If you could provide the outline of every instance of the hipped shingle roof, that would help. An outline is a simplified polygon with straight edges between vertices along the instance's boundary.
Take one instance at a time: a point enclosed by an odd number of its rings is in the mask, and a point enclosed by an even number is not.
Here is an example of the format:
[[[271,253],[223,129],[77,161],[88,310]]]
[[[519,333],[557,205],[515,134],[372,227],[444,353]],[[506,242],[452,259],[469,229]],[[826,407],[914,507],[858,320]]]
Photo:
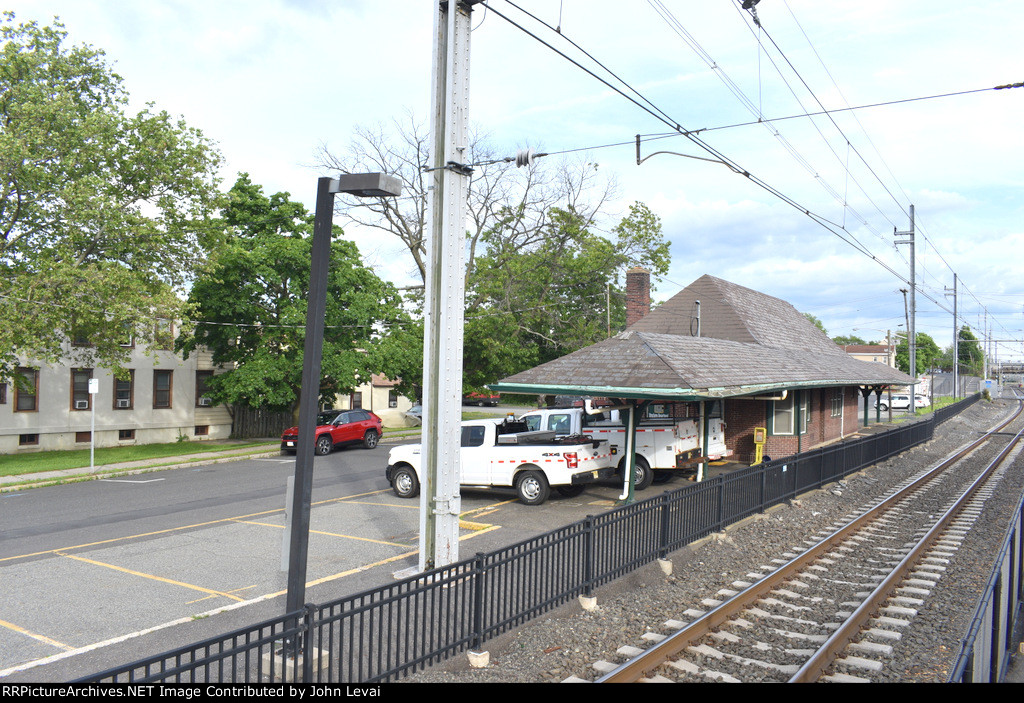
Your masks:
[[[855,360],[787,302],[710,276],[702,277],[622,333],[566,356],[501,380],[490,388],[504,393],[595,395],[625,398],[656,398],[690,400],[771,393],[784,389],[860,385],[908,385],[915,379],[883,364]],[[700,337],[694,336],[694,302],[701,300]]]

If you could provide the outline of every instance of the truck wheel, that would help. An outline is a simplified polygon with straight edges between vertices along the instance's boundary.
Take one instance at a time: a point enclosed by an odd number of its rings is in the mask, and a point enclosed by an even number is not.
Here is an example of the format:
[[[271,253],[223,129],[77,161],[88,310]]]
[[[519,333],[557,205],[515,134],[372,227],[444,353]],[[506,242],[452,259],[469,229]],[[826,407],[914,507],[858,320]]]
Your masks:
[[[649,487],[653,481],[654,475],[647,462],[643,457],[638,455],[635,457],[634,476],[634,488],[637,490],[643,490]],[[627,462],[627,458],[624,457],[619,466],[620,477],[626,469]]]
[[[325,455],[330,454],[333,449],[333,441],[329,435],[323,435],[317,438],[315,446],[315,453],[318,455]]]
[[[888,405],[884,403],[883,403],[878,406],[880,410],[884,411],[888,410]]]
[[[378,433],[374,430],[368,430],[365,434],[363,441],[364,447],[368,449],[372,449],[376,447],[378,443],[379,439]]]
[[[581,495],[584,491],[585,487],[581,485],[570,485],[566,486],[557,486],[556,489],[559,494],[564,497],[571,498]]]
[[[516,477],[515,488],[520,502],[527,505],[539,505],[545,502],[550,494],[550,487],[543,473],[539,471],[531,471],[523,471]]]
[[[407,467],[401,467],[396,469],[392,476],[392,485],[393,491],[398,497],[405,498],[412,498],[418,495],[419,491],[419,484],[418,479],[414,471]]]

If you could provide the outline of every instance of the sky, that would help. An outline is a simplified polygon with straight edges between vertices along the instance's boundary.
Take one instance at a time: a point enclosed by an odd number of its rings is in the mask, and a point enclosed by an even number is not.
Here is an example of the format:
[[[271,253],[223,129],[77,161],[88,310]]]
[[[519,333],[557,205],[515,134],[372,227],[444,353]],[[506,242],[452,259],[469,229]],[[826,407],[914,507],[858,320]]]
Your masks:
[[[489,0],[473,10],[469,120],[496,152],[512,156],[525,145],[589,164],[618,187],[599,229],[608,232],[636,200],[647,204],[660,218],[672,252],[671,270],[656,284],[655,300],[664,300],[705,273],[784,299],[822,321],[830,336],[855,335],[871,342],[906,328],[905,290],[910,288],[910,249],[894,233],[910,230],[910,205],[914,205],[917,331],[930,334],[941,347],[951,345],[954,325],[951,291],[957,275],[959,320],[982,338],[988,329],[998,361],[1024,361],[1024,138],[1020,135],[1024,88],[991,90],[1024,80],[1023,13],[1015,2],[761,0],[756,6],[760,29],[735,0],[515,0]],[[136,110],[148,103],[182,117],[216,143],[224,158],[224,188],[244,171],[268,193],[284,191],[313,210],[316,189],[318,148],[343,154],[359,128],[388,127],[410,115],[426,124],[430,107],[435,4],[426,0],[215,0],[46,0],[6,0],[18,21],[64,22],[71,43],[99,47],[120,76]],[[400,285],[412,283],[412,266],[397,242],[339,220],[380,275]],[[633,137],[689,130],[694,140],[683,136],[643,142],[643,155],[664,151],[726,160],[729,165],[658,153],[637,166]],[[567,54],[650,108],[646,111],[551,49]]]

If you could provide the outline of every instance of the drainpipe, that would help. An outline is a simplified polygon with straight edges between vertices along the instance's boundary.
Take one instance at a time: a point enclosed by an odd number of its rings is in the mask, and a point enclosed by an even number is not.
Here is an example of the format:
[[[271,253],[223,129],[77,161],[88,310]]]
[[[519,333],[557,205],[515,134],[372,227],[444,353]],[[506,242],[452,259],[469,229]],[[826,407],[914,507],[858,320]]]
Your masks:
[[[803,391],[797,390],[794,397],[795,427],[797,435],[797,452],[799,455],[802,451],[802,430],[804,429],[801,425],[802,414],[801,411],[801,398]]]
[[[626,428],[626,458],[623,473],[624,485],[622,494],[619,498],[619,502],[629,504],[634,502],[634,489],[636,421],[637,406],[631,402],[625,411],[627,415]]]
[[[702,400],[700,412],[702,427],[702,437],[701,452],[702,460],[697,478],[697,482],[703,481],[707,474],[708,468],[709,427],[709,419],[706,406],[707,401]]]

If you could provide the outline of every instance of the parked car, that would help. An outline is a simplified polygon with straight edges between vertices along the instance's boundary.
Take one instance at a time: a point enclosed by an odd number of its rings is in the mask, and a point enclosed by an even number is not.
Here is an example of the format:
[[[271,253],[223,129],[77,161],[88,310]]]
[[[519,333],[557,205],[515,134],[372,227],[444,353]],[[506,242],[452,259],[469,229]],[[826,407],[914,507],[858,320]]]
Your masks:
[[[422,407],[420,404],[416,404],[404,413],[405,417],[415,424],[422,424]]]
[[[475,393],[464,394],[462,398],[462,405],[491,406],[493,407],[498,405],[500,398],[499,394],[483,393]]]
[[[371,449],[377,446],[383,434],[382,420],[376,414],[362,409],[323,411],[317,415],[317,425],[314,437],[315,454],[320,455],[329,454],[337,446],[360,443],[365,447]],[[282,433],[281,450],[286,453],[295,454],[298,437],[298,427],[291,427]]]
[[[895,410],[909,410],[910,406],[910,398],[909,394],[893,394],[891,397],[891,407]],[[927,398],[922,395],[915,395],[915,409],[927,408],[930,404]],[[889,409],[889,400],[885,398],[875,402],[875,407],[884,411]]]

